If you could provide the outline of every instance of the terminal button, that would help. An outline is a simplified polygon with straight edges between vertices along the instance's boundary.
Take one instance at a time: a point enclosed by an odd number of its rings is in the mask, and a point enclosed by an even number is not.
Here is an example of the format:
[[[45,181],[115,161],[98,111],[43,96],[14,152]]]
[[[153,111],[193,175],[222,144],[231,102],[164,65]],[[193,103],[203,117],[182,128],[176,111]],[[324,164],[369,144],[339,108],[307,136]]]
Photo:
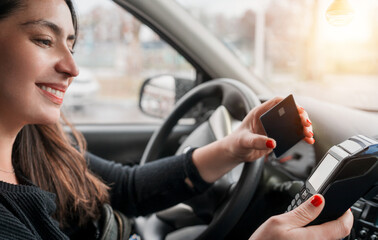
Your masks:
[[[349,140],[347,140],[343,142],[338,145],[347,151],[351,154],[353,154],[361,150],[362,150],[362,146],[361,146],[356,142]]]

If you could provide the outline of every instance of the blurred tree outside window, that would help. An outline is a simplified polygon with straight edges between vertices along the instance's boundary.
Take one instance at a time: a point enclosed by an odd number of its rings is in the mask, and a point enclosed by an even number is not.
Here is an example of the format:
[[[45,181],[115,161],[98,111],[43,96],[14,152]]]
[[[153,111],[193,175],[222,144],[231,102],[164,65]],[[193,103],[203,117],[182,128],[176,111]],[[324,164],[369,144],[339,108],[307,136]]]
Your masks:
[[[80,74],[72,83],[66,94],[63,106],[63,111],[68,118],[75,123],[107,123],[160,122],[161,120],[147,116],[138,109],[138,100],[141,84],[148,78],[162,74],[167,74],[193,80],[195,79],[195,70],[187,61],[148,27],[140,22],[129,13],[111,1],[79,0],[77,4],[79,23],[78,39],[76,44],[74,57],[80,69]]]

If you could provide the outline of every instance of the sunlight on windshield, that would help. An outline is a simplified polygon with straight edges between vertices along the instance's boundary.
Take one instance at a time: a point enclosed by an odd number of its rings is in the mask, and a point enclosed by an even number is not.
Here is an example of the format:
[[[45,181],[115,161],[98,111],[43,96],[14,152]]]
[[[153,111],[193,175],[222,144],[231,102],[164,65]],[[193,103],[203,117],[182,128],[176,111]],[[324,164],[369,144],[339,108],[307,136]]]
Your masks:
[[[333,26],[326,21],[326,18],[321,18],[320,20],[321,28],[319,29],[320,33],[319,34],[324,41],[331,42],[353,42],[351,41],[365,42],[369,41],[373,32],[373,25],[370,20],[374,16],[371,16],[372,13],[367,9],[368,5],[358,4],[354,4],[353,8],[355,12],[355,15],[352,21],[348,24],[344,26]]]
[[[248,69],[259,77],[272,89],[275,94],[284,95],[291,93],[308,96],[341,104],[368,110],[378,110],[378,13],[378,1],[372,0],[366,0],[362,1],[354,0],[349,1],[354,11],[354,16],[351,24],[341,27],[336,27],[329,24],[326,19],[325,13],[333,0],[236,0],[232,1],[224,0],[191,1],[175,0],[180,4],[219,38],[244,64]]]

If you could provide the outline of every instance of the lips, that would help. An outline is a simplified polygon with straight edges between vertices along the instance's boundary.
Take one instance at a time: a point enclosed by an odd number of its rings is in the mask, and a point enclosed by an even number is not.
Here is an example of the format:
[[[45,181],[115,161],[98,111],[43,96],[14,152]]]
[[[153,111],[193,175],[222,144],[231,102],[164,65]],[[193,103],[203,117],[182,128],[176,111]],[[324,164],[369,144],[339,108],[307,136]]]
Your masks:
[[[51,84],[43,84],[39,83],[41,84],[36,84],[45,96],[49,98],[48,99],[54,103],[59,105],[63,103],[63,99],[65,91],[65,87],[61,86],[55,86]]]

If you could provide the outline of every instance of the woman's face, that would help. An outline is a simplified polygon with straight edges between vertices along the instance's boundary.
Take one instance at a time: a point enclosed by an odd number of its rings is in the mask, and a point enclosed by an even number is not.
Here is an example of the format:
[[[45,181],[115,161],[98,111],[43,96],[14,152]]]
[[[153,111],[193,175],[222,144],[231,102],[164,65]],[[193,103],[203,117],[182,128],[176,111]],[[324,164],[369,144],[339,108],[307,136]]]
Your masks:
[[[0,21],[0,123],[17,124],[49,124],[57,122],[60,116],[60,108],[63,101],[64,94],[74,77],[78,75],[78,69],[71,54],[75,38],[75,34],[70,11],[64,0],[24,0],[25,6],[17,10],[6,18]]]

